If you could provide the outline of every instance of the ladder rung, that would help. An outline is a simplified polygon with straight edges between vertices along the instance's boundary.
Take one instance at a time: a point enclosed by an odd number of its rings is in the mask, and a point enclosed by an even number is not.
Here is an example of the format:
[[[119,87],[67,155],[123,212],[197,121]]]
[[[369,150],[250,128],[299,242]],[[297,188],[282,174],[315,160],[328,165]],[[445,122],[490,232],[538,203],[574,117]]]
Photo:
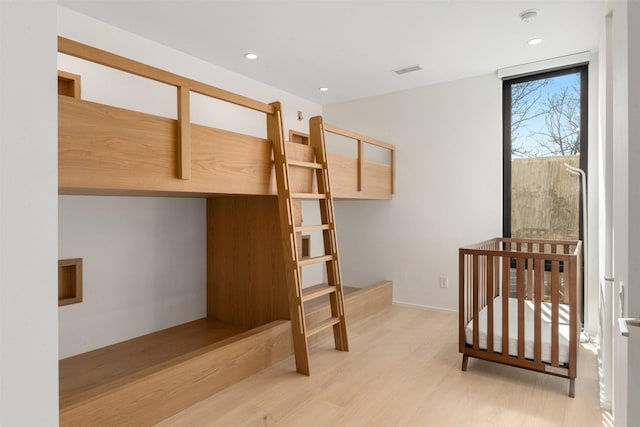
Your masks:
[[[321,322],[308,330],[307,331],[306,336],[309,337],[317,334],[330,327],[339,323],[340,323],[340,318],[335,317],[331,317],[331,318],[326,319]]]
[[[298,265],[302,266],[319,263],[321,262],[334,260],[333,255],[323,255],[325,256],[312,257],[299,260]]]
[[[291,193],[291,197],[297,199],[326,199],[326,194],[322,193],[323,194],[315,193]]]
[[[323,168],[322,164],[317,163],[313,162],[309,162],[296,160],[288,160],[287,163],[292,166],[304,167],[308,168],[317,169],[321,169]]]
[[[315,225],[299,226],[295,227],[295,232],[304,232],[322,230],[329,230],[329,224],[318,224],[320,225]]]
[[[325,285],[325,286],[315,289],[311,291],[307,291],[307,293],[303,290],[302,300],[303,302],[315,299],[320,297],[337,291],[335,286]]]

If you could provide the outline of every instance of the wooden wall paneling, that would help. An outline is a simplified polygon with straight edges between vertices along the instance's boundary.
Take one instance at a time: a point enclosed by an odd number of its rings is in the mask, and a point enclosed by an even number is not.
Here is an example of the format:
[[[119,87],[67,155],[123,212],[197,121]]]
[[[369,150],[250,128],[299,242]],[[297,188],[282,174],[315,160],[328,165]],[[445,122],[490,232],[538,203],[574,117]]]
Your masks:
[[[333,153],[328,153],[329,171],[334,197],[339,198],[372,199],[392,199],[392,170],[391,166],[380,163],[364,160],[362,163],[362,191],[358,191],[358,159]]]
[[[391,166],[380,163],[365,160],[363,164],[363,187],[362,191],[366,197],[391,199],[393,191],[392,184],[392,170]]]
[[[292,188],[291,192],[302,193],[310,193],[318,191],[315,183],[313,170],[306,168],[290,166],[289,170],[290,178],[290,184]],[[315,157],[313,149],[307,145],[295,143],[286,143],[287,156],[291,159],[308,162],[314,162]]]
[[[207,198],[207,317],[228,322],[233,322],[234,278],[232,274],[234,267],[233,250],[232,245],[235,239],[233,232],[233,222],[224,223],[233,218],[232,204],[225,198]]]
[[[171,182],[177,178],[177,132],[176,121],[147,114],[102,105],[59,96],[59,142],[58,147],[59,187],[84,188],[145,189],[151,190],[176,188]]]
[[[194,124],[189,125],[190,140],[181,148],[179,144],[179,131],[186,135],[183,127],[175,120],[71,98],[59,96],[59,188],[61,194],[158,194],[187,193],[194,195],[236,194],[251,195],[276,194],[271,144],[268,140]],[[368,161],[363,161],[363,192],[357,190],[357,159],[333,154],[328,154],[334,198],[391,199],[390,166]],[[301,168],[291,168],[292,186],[296,192],[312,192],[315,188],[312,171]],[[308,145],[290,143],[286,146],[294,160],[312,161],[313,152]],[[180,179],[179,165],[184,162],[183,173],[187,172],[188,144],[190,148],[190,179]]]
[[[191,180],[180,180],[178,174],[179,154],[177,121],[161,117],[60,96],[59,101],[59,191],[64,194],[99,194],[110,191],[114,194],[122,194],[126,191],[207,194],[275,194],[275,183],[271,158],[271,145],[268,140],[192,124],[190,128],[191,140]]]
[[[255,327],[277,319],[288,319],[289,315],[286,284],[284,278],[284,272],[277,205],[277,198],[269,196],[254,197],[221,197],[207,199],[207,284],[208,294],[207,298],[208,316],[223,321],[249,327]]]
[[[217,194],[234,194],[257,195],[275,194],[275,181],[271,157],[271,144],[268,140],[204,126],[191,124],[192,166],[192,177],[190,181],[193,191]]]
[[[358,159],[332,153],[327,153],[329,168],[330,179],[332,186],[334,197],[358,198],[362,195],[358,191],[357,182],[358,184],[357,169]]]

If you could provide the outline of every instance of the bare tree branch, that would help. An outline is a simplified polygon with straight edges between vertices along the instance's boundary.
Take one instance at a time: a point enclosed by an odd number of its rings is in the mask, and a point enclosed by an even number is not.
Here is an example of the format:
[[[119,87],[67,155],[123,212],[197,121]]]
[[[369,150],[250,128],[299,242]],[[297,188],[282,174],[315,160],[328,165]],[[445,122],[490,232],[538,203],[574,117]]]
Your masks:
[[[518,139],[521,126],[530,120],[543,114],[544,112],[534,110],[542,95],[541,89],[549,83],[547,79],[532,80],[514,84],[511,87],[511,138],[512,142]]]
[[[544,103],[546,130],[534,132],[539,147],[537,156],[561,156],[578,154],[580,150],[580,96],[578,88],[565,87],[561,92],[550,94]]]
[[[532,157],[572,155],[579,154],[580,146],[580,93],[578,87],[566,87],[559,91],[547,94],[543,101],[544,88],[550,83],[549,79],[542,79],[512,84],[512,109],[511,114],[512,122],[511,131],[512,153],[513,157]],[[526,139],[519,133],[524,129],[530,128],[529,121],[540,116],[544,117],[544,129],[529,130]],[[536,143],[526,143],[527,139]]]

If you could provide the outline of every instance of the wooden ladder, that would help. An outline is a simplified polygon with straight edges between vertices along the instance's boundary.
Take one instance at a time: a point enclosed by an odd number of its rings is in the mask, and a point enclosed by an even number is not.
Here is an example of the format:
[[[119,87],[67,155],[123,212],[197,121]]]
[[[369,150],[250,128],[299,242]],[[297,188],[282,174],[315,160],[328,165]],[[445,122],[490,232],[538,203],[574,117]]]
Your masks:
[[[348,343],[343,301],[343,294],[333,207],[333,202],[329,179],[322,117],[310,118],[310,145],[314,150],[314,161],[301,161],[288,158],[286,144],[282,135],[282,127],[280,119],[280,133],[276,138],[275,129],[268,136],[273,142],[281,231],[284,254],[295,359],[297,372],[310,375],[308,342],[309,338],[332,326],[336,350],[348,351]],[[302,259],[298,249],[297,232],[322,231],[325,254]],[[317,200],[319,204],[321,223],[314,225],[296,225],[294,204],[299,200]],[[290,168],[301,168],[315,171],[317,193],[297,193],[292,191],[290,176]],[[319,287],[314,287],[309,291],[302,291],[302,266],[325,262],[327,277],[327,283]],[[332,317],[308,325],[305,313],[305,302],[321,298],[328,294]],[[275,113],[280,117],[279,110]]]

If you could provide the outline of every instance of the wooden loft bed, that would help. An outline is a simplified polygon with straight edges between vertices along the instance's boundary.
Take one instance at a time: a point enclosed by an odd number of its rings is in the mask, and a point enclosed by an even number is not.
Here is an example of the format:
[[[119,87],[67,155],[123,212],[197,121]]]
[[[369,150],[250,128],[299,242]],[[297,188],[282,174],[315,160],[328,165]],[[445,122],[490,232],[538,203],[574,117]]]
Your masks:
[[[154,194],[208,196],[223,194],[264,195],[276,195],[272,161],[271,141],[264,139],[190,123],[190,93],[194,92],[264,113],[268,121],[277,115],[278,105],[266,104],[63,38],[58,38],[60,52],[177,87],[178,118],[175,120],[82,100],[78,97],[59,96],[59,188],[61,194]],[[391,199],[393,193],[395,146],[328,125],[326,131],[343,135],[357,143],[358,158],[330,153],[329,160],[335,198]],[[390,165],[364,159],[363,148],[367,145],[377,146],[390,151]],[[302,160],[312,155],[312,148],[301,143],[289,150]],[[300,176],[299,182],[310,182],[310,174]]]
[[[59,71],[59,193],[69,195],[179,196],[207,198],[207,317],[60,361],[60,425],[151,425],[231,384],[291,355],[291,332],[272,155],[272,141],[235,132],[193,124],[190,119],[190,93],[201,94],[264,113],[268,135],[282,135],[279,103],[266,104],[63,38],[58,38],[59,52],[177,87],[178,120],[81,100],[81,76]],[[391,145],[325,124],[325,131],[341,135],[356,144],[357,157],[329,153],[330,174],[335,198],[390,199],[393,193],[395,148]],[[385,281],[361,290],[346,288],[345,311],[350,321],[357,320],[391,303],[392,282]],[[314,184],[311,172],[299,170],[292,177],[293,191],[308,192]],[[313,160],[313,149],[303,143],[290,142],[286,145],[290,156],[302,161]],[[369,144],[389,151],[387,164],[365,159],[364,149]],[[297,206],[295,222],[301,224],[301,206]]]

